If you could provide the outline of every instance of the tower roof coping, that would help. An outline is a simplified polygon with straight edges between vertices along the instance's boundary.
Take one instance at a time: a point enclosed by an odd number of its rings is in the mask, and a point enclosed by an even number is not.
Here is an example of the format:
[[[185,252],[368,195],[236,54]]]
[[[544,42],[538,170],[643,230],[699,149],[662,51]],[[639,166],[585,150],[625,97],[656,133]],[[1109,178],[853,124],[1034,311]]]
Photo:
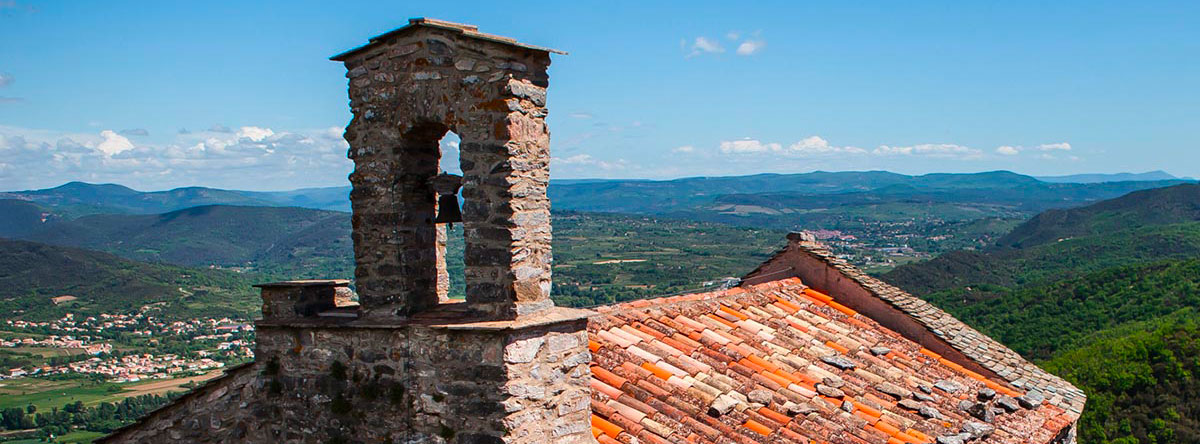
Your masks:
[[[429,18],[420,17],[409,19],[409,23],[404,26],[370,38],[368,43],[333,56],[329,60],[338,61],[344,61],[352,56],[375,46],[383,40],[403,32],[420,27],[428,27],[461,32],[464,36],[513,46],[538,51],[566,55],[567,52],[549,48],[522,43],[512,38],[479,32],[477,26]]]
[[[296,280],[256,284],[252,287],[259,288],[283,288],[306,287],[319,287],[323,286],[342,287],[349,286],[350,281],[345,279],[307,279],[305,280]]]

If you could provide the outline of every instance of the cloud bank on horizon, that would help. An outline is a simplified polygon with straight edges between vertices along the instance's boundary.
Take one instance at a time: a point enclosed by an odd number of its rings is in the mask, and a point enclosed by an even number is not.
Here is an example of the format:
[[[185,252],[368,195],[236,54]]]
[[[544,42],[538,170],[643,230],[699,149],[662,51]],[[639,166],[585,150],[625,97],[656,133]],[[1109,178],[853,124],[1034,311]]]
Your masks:
[[[68,133],[0,126],[0,190],[17,190],[49,187],[70,181],[113,182],[147,190],[197,185],[252,190],[274,190],[345,185],[353,163],[345,157],[348,146],[339,127],[288,131],[256,126],[229,127],[215,124],[204,130],[181,129],[161,143],[141,142],[151,133],[145,129],[101,130],[95,133]],[[993,162],[1025,157],[1041,160],[1080,161],[1067,141],[1030,146],[1004,145],[990,151],[952,143],[927,143],[907,145],[880,145],[872,149],[835,144],[819,136],[808,136],[791,143],[769,142],[751,138],[726,140],[706,145],[682,145],[646,151],[642,160],[580,152],[569,148],[560,153],[552,147],[552,167],[557,178],[670,178],[701,175],[734,175],[767,172],[806,172],[818,169],[831,170],[886,169],[898,159],[932,159],[960,162],[964,171],[987,171]],[[451,134],[442,140],[443,170],[462,174],[455,164],[459,154],[457,137]],[[642,128],[646,125],[637,122],[608,132],[620,132]],[[665,162],[653,160],[660,156],[671,159]],[[570,140],[553,145],[569,145]]]
[[[71,181],[106,183],[111,182],[149,190],[195,185],[255,190],[291,189],[309,186],[335,186],[344,183],[352,165],[346,156],[347,144],[342,137],[342,128],[301,131],[276,131],[269,128],[244,126],[234,130],[221,127],[204,131],[181,131],[164,143],[141,143],[132,139],[149,133],[144,130],[102,130],[97,133],[65,133],[0,126],[0,183],[6,191],[49,187]]]

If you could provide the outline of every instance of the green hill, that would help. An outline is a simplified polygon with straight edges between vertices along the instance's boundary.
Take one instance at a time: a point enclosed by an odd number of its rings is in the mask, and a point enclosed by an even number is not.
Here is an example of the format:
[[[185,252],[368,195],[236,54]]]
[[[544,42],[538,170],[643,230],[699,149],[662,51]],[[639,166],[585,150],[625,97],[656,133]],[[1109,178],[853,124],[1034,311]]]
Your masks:
[[[276,277],[297,278],[312,278],[352,275],[352,259],[349,218],[346,213],[287,207],[200,206],[162,214],[146,215],[111,214],[86,216],[45,226],[24,237],[28,240],[105,251],[138,261],[161,262],[189,266],[237,267]]]
[[[64,216],[73,217],[90,214],[122,213],[137,214],[150,214],[167,212],[202,205],[275,205],[274,202],[247,196],[245,192],[198,187],[185,187],[165,191],[147,192],[137,191],[121,185],[113,184],[92,184],[80,182],[71,182],[58,187],[40,190],[17,191],[0,193],[0,199],[19,199],[31,201],[54,209]]]
[[[1200,258],[1185,260],[1168,260],[1149,264],[1118,266],[1046,283],[1009,289],[957,289],[929,294],[923,298],[953,313],[957,318],[987,334],[1027,357],[1039,360],[1051,358],[1059,351],[1072,348],[1074,341],[1095,332],[1116,327],[1124,323],[1151,320],[1187,307],[1200,306]]]
[[[982,251],[957,251],[924,262],[899,267],[884,275],[884,279],[921,296],[1029,358],[1044,361],[1047,369],[1075,383],[1090,395],[1079,430],[1081,443],[1155,443],[1200,442],[1200,385],[1195,376],[1200,367],[1200,317],[1195,309],[1200,303],[1200,188],[1196,184],[1135,192],[1119,198],[1076,209],[1046,212],[1013,230],[998,247]]]
[[[1083,207],[1064,210],[1052,210],[1038,215],[999,240],[1001,246],[1024,247],[1044,244],[1067,238],[1100,234],[1144,226],[1159,225],[1200,220],[1200,184],[1184,184],[1165,188],[1134,192],[1118,198]]]
[[[1195,308],[1188,308],[1157,320],[1133,323],[1094,334],[1081,345],[1043,364],[1046,369],[1065,378],[1085,391],[1089,397],[1079,425],[1079,440],[1083,443],[1200,443],[1200,358],[1200,315]]]
[[[957,251],[946,253],[928,261],[901,266],[881,276],[884,280],[915,294],[928,295],[944,291],[972,288],[974,293],[985,295],[996,287],[1013,288],[1074,277],[1112,267],[1151,262],[1167,259],[1186,259],[1200,256],[1200,222],[1127,229],[1104,234],[1075,238],[1054,243],[1019,249],[1002,249],[986,251]],[[976,296],[971,299],[980,299],[986,296]]]
[[[25,236],[37,230],[47,223],[57,220],[52,211],[41,206],[28,201],[9,199],[0,199],[0,237],[20,237]]]
[[[5,313],[5,319],[42,320],[59,317],[66,313],[85,314],[136,312],[141,307],[149,304],[164,303],[163,313],[170,317],[189,318],[207,314],[248,316],[257,311],[257,298],[249,280],[244,276],[224,271],[191,269],[167,265],[142,263],[99,252],[20,241],[0,239],[0,313]],[[74,296],[78,299],[58,305],[51,303],[50,298],[62,295]]]
[[[1200,257],[1200,184],[1184,184],[1170,187],[1139,191],[1114,199],[1075,209],[1047,211],[1018,226],[998,241],[999,247],[981,251],[959,251],[947,253],[928,261],[898,267],[883,276],[885,280],[916,294],[926,294],[963,287],[991,285],[1009,287],[1036,283],[1049,279],[1068,277],[1108,267],[1172,258]]]

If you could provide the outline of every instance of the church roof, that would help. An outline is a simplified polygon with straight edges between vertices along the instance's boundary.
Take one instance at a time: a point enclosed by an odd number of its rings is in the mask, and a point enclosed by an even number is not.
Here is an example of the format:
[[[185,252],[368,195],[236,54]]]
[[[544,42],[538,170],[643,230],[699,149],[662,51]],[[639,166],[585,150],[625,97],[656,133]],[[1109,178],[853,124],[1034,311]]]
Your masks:
[[[1002,378],[982,375],[931,351],[838,302],[838,294],[827,295],[808,287],[796,276],[729,290],[633,302],[596,309],[601,313],[588,321],[593,357],[593,433],[601,443],[630,442],[636,437],[643,443],[689,442],[694,443],[908,443],[933,442],[939,437],[968,440],[988,434],[988,442],[1051,442],[1079,418],[1061,396],[1052,398],[1014,386]]]

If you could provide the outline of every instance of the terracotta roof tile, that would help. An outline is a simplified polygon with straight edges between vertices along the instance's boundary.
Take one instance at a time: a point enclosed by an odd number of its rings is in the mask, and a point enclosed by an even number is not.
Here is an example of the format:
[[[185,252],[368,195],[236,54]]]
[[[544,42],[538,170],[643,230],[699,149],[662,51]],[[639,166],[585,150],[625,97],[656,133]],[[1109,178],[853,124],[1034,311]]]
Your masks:
[[[619,304],[588,321],[593,357],[592,373],[594,429],[600,442],[689,443],[933,443],[941,435],[958,433],[962,423],[975,420],[957,406],[964,398],[972,401],[979,390],[989,386],[1001,394],[1021,393],[1005,381],[989,379],[908,340],[834,301],[834,297],[808,289],[797,279],[791,278],[728,291],[673,297],[654,304]],[[993,424],[997,429],[989,442],[1047,442],[1079,416],[1047,403],[1037,407],[999,415]],[[876,346],[891,349],[878,357],[867,350]],[[913,395],[898,399],[890,393],[920,393],[926,400]],[[885,392],[879,388],[884,382],[894,387]],[[921,385],[933,392],[927,396]]]

